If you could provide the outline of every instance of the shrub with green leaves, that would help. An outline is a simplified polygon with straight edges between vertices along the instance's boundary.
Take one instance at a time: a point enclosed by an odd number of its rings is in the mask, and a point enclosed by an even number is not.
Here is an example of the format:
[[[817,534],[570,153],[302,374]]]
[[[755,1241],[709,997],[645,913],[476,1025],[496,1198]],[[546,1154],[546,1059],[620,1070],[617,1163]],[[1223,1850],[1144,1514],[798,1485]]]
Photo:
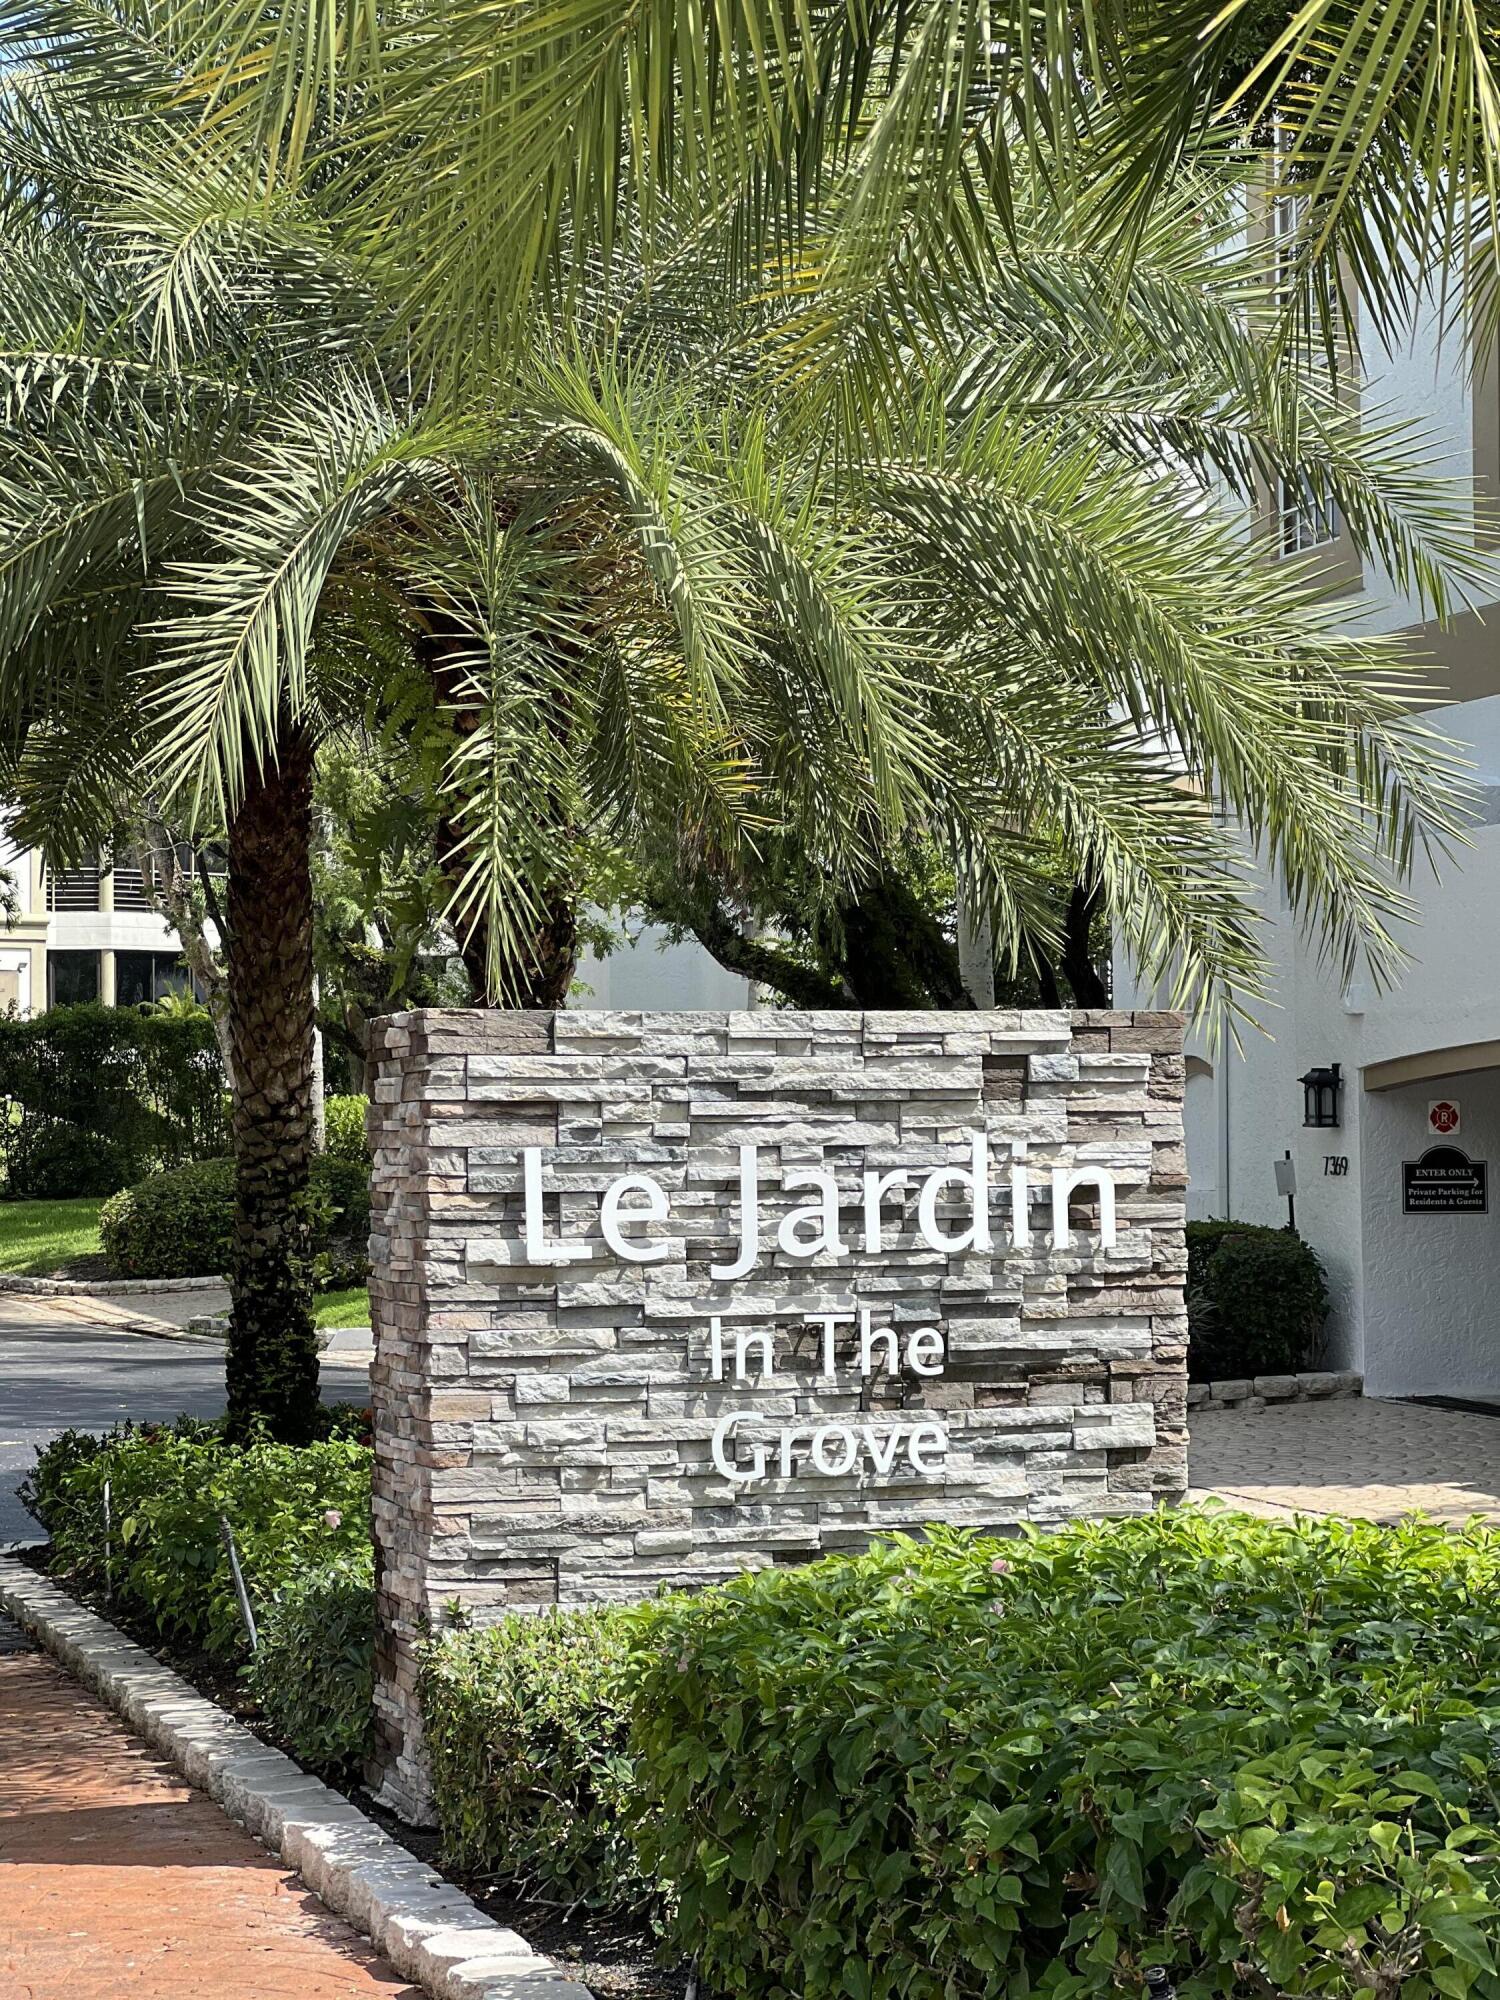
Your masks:
[[[269,1724],[302,1762],[338,1775],[356,1775],[370,1751],[372,1739],[375,1616],[372,1551],[366,1547],[298,1573],[282,1585],[258,1613],[258,1647],[247,1666],[246,1677]]]
[[[367,1097],[357,1094],[327,1096],[325,1100],[325,1148],[327,1156],[348,1161],[368,1168],[370,1155],[366,1135]]]
[[[225,1443],[217,1425],[187,1422],[118,1432],[89,1449],[74,1435],[62,1454],[55,1445],[41,1456],[28,1499],[53,1538],[55,1568],[94,1585],[108,1585],[115,1600],[148,1620],[163,1638],[225,1660],[239,1659],[248,1650],[218,1523],[223,1514],[233,1530],[252,1604],[267,1605],[292,1579],[339,1558],[364,1558],[370,1543],[371,1451],[341,1435],[299,1448],[260,1441],[240,1449]],[[109,1481],[109,1523],[106,1529],[104,1486]]]
[[[1187,1227],[1188,1269],[1186,1285],[1189,1326],[1189,1374],[1194,1381],[1248,1378],[1263,1373],[1294,1372],[1309,1366],[1316,1352],[1330,1303],[1325,1275],[1315,1251],[1299,1236],[1288,1230],[1228,1221],[1191,1222]]]
[[[79,1126],[59,1122],[45,1127],[33,1137],[25,1153],[12,1169],[9,1190],[18,1198],[30,1200],[63,1200],[111,1195],[127,1185],[137,1171],[128,1153],[113,1139]]]
[[[456,1867],[501,1875],[528,1895],[615,1909],[642,1909],[655,1902],[654,1884],[641,1871],[629,1835],[633,1771],[626,1749],[629,1713],[625,1684],[629,1615],[613,1608],[537,1615],[512,1614],[487,1631],[446,1634],[426,1648],[419,1677],[423,1717],[445,1858]]]
[[[940,1532],[929,1547],[901,1541],[864,1557],[760,1574],[639,1612],[634,1710],[638,1829],[646,1868],[676,1882],[676,1941],[699,1959],[708,1990],[746,2000],[1004,2000],[1139,1992],[1145,1966],[1167,1965],[1184,1998],[1322,1994],[1428,2000],[1500,1993],[1500,1536],[1419,1524],[1265,1523],[1182,1510],[1000,1545]]]
[[[75,1475],[108,1447],[111,1438],[71,1427],[54,1436],[45,1446],[38,1448],[36,1462],[16,1488],[20,1501],[50,1535],[56,1534],[73,1502],[72,1495]]]
[[[170,1278],[220,1275],[227,1271],[233,1222],[234,1170],[230,1160],[216,1158],[152,1177],[114,1196],[100,1211],[100,1236],[111,1275],[123,1278]]]
[[[153,1176],[111,1198],[100,1211],[100,1233],[111,1274],[122,1278],[159,1278],[220,1275],[227,1269],[233,1225],[234,1162],[220,1158]],[[316,1273],[319,1284],[329,1289],[360,1282],[367,1273],[370,1202],[368,1165],[323,1155],[313,1162],[309,1202]]]
[[[33,1199],[111,1193],[154,1166],[173,1166],[220,1151],[228,1138],[223,1074],[211,1021],[203,1009],[193,1016],[87,1004],[51,1008],[34,1016],[0,1016],[0,1096],[11,1112],[0,1124],[0,1153],[10,1194]]]

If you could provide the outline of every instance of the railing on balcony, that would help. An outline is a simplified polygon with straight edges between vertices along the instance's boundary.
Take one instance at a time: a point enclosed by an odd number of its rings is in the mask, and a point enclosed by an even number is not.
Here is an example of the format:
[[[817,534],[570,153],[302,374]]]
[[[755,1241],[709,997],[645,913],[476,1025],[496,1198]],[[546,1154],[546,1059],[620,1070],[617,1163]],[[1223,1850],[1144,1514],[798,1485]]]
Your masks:
[[[90,859],[72,868],[47,873],[47,909],[54,912],[97,912],[100,907],[100,870],[96,859]]]
[[[129,912],[149,912],[152,906],[147,896],[140,867],[117,863],[114,873],[113,906],[116,911]]]

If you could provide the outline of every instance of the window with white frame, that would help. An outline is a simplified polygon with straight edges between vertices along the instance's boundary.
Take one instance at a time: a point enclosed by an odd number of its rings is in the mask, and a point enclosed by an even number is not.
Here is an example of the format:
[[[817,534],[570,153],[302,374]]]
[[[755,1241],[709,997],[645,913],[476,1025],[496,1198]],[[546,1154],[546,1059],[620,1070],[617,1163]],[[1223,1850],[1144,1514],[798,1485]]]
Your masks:
[[[1277,484],[1276,524],[1279,551],[1284,555],[1297,555],[1330,545],[1337,540],[1340,526],[1338,510],[1332,502],[1318,497],[1304,474],[1289,478],[1283,477]]]

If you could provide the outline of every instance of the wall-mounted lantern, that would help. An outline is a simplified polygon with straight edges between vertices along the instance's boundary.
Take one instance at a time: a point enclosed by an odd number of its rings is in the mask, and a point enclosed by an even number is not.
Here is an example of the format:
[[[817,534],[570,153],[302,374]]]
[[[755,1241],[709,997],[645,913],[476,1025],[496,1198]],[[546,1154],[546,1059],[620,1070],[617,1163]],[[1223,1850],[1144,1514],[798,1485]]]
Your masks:
[[[1304,1127],[1323,1128],[1338,1128],[1341,1122],[1340,1099],[1342,1084],[1340,1065],[1335,1063],[1330,1066],[1312,1068],[1299,1079],[1304,1089]]]

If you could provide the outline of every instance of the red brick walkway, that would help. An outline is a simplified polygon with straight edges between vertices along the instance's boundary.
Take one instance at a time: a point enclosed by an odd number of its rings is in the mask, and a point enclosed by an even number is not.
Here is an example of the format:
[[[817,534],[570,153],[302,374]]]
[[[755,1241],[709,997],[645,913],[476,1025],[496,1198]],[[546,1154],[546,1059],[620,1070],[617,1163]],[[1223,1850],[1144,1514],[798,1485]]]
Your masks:
[[[0,1653],[0,2000],[318,2000],[422,2000],[366,1942],[326,1910],[253,1839],[134,1738],[114,1716],[40,1652]]]

